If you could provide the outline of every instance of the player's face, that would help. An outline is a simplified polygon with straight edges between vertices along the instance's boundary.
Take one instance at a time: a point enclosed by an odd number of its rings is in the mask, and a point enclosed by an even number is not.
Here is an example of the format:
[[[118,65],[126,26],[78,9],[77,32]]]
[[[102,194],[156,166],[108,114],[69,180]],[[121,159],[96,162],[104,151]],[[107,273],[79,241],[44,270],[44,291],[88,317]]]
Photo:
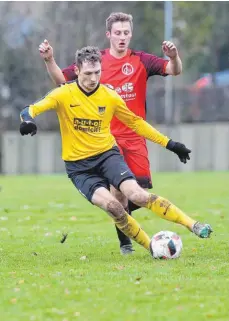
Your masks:
[[[76,69],[75,71],[78,76],[78,80],[79,84],[86,92],[90,92],[94,90],[97,86],[100,80],[101,74],[101,63],[99,62],[92,63],[90,62],[83,62],[82,67],[81,65],[80,69]]]
[[[113,23],[111,30],[111,32],[107,31],[106,34],[107,37],[110,41],[111,48],[118,53],[122,53],[126,51],[128,49],[130,41],[132,37],[132,32],[130,23],[126,21],[127,22],[117,22]]]

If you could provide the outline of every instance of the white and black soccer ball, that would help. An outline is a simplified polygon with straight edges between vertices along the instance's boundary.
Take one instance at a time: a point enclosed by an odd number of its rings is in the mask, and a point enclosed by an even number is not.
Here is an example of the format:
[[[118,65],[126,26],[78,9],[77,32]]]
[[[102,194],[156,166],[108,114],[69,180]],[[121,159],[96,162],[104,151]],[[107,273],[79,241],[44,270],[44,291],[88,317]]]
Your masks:
[[[183,245],[180,236],[173,232],[169,231],[160,231],[152,237],[150,244],[150,251],[154,259],[173,259],[178,258],[181,254]]]

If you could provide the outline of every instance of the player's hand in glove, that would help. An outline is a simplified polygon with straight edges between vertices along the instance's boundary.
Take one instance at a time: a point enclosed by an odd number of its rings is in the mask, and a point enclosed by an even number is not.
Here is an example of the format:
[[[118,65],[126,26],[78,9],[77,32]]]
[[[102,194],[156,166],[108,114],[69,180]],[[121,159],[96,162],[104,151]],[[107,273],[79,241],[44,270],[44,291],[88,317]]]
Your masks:
[[[35,135],[37,131],[37,127],[35,123],[31,121],[25,121],[21,123],[20,127],[20,131],[21,135],[26,135],[31,134],[31,136]]]
[[[166,147],[166,149],[167,149],[173,152],[178,155],[179,158],[181,162],[186,164],[188,159],[189,160],[190,160],[190,156],[189,155],[191,152],[191,150],[187,148],[186,147],[184,144],[177,142],[174,141],[170,139]]]

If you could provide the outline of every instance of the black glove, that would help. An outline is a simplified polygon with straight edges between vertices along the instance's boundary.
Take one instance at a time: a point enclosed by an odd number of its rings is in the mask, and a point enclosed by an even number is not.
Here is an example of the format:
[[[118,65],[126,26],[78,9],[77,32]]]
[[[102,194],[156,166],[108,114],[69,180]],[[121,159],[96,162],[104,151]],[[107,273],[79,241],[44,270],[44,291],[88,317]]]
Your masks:
[[[35,123],[30,121],[26,122],[25,121],[21,123],[20,127],[20,131],[21,135],[26,135],[31,134],[31,136],[35,135],[37,131],[37,127]]]
[[[188,159],[189,161],[190,159],[189,153],[191,153],[191,150],[187,148],[186,147],[184,144],[177,142],[174,141],[170,139],[166,147],[166,149],[167,149],[173,152],[178,155],[179,158],[181,162],[186,164]]]

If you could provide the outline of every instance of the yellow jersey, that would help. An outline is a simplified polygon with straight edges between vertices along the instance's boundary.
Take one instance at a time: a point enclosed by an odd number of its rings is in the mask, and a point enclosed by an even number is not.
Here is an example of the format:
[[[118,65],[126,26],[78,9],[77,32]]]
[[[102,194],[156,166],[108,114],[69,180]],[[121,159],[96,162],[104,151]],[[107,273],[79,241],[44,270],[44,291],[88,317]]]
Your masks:
[[[102,84],[99,84],[96,89],[89,93],[85,92],[75,81],[61,85],[49,93],[41,100],[29,106],[28,113],[33,118],[46,111],[53,109],[56,111],[59,121],[62,140],[62,159],[68,161],[74,161],[84,159],[104,152],[112,148],[116,143],[114,138],[110,131],[110,124],[113,116],[115,116],[138,134],[148,139],[165,147],[170,139],[159,132],[140,117],[137,116],[128,109],[124,101],[116,92]]]

